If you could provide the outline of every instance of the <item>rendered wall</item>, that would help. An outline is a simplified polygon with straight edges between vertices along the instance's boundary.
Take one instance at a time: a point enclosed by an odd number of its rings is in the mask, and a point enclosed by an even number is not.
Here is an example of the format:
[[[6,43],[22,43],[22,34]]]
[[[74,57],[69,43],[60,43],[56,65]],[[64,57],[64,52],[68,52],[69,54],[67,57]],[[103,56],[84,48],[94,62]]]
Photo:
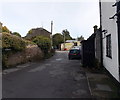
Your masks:
[[[103,35],[102,39],[103,37],[103,66],[112,74],[115,79],[119,81],[119,69],[118,54],[118,38],[117,25],[116,20],[117,22],[117,18],[113,19],[108,19],[111,17],[116,13],[116,7],[112,7],[112,5],[117,1],[115,0],[111,0],[114,2],[104,2],[104,0],[103,1],[102,3],[101,1],[101,16],[102,14],[101,18],[102,30],[107,30],[107,32],[105,35],[103,32],[102,36]],[[106,36],[109,34],[111,34],[111,38],[112,54],[112,58],[107,57],[106,54]]]

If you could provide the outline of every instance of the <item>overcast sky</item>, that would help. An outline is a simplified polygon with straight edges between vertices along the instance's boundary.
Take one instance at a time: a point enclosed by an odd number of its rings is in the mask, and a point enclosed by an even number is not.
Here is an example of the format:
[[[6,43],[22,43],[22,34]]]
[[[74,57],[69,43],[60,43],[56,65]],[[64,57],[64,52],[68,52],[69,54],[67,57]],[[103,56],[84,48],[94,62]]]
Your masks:
[[[100,23],[99,12],[99,0],[85,0],[87,1],[79,0],[66,0],[66,2],[63,0],[44,0],[44,2],[41,0],[7,0],[9,1],[3,0],[1,3],[0,10],[2,10],[2,13],[0,13],[1,18],[0,20],[3,24],[3,26],[7,26],[12,32],[18,32],[23,36],[25,36],[30,29],[33,28],[42,27],[42,26],[49,31],[51,30],[50,24],[52,20],[53,22],[53,34],[62,32],[62,30],[67,29],[72,37],[75,38],[82,35],[86,38],[88,38],[93,32],[93,26],[96,25],[100,26],[99,23]]]

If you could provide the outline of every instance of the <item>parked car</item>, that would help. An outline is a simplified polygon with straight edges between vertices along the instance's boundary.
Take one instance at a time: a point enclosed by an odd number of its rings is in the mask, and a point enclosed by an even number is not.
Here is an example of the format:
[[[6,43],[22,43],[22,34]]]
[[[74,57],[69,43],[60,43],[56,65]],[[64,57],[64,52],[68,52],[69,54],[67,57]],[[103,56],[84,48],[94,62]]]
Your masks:
[[[78,48],[71,48],[73,49],[69,50],[68,56],[69,60],[74,59],[81,59],[81,50]]]

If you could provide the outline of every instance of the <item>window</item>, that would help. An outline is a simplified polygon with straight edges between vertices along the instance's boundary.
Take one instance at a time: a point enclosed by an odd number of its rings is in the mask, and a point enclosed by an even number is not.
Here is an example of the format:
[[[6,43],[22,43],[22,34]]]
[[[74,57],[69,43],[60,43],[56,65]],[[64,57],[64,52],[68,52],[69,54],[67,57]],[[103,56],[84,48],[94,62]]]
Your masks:
[[[106,36],[106,56],[112,58],[112,54],[111,41],[111,34],[110,34]]]

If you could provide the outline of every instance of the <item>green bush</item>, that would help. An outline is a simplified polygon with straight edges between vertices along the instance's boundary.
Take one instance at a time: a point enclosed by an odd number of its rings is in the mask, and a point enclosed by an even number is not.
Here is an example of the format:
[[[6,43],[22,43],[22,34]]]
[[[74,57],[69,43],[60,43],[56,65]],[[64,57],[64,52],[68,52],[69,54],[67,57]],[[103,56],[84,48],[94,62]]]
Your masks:
[[[2,27],[2,32],[5,32],[10,33],[10,30],[5,26]]]
[[[26,48],[26,44],[24,40],[21,38],[17,36],[9,34],[10,33],[2,32],[2,40],[1,38],[2,42],[2,48],[1,46],[2,52],[2,61],[3,69],[6,68],[7,68],[7,60],[9,56],[19,51],[21,51],[25,49]]]
[[[35,43],[31,41],[27,40],[24,39],[26,46],[29,45],[35,45]]]
[[[2,48],[3,50],[8,49],[10,49],[16,51],[24,50],[26,46],[25,41],[21,38],[20,38],[17,36],[6,33],[2,33]]]
[[[41,50],[44,50],[42,51],[46,54],[48,54],[49,49],[50,51],[51,46],[51,42],[50,38],[48,38],[43,36],[39,36],[33,39],[33,42],[37,44],[39,48],[40,46]]]
[[[21,35],[17,32],[13,32],[12,35],[17,35],[15,36],[21,37]]]

